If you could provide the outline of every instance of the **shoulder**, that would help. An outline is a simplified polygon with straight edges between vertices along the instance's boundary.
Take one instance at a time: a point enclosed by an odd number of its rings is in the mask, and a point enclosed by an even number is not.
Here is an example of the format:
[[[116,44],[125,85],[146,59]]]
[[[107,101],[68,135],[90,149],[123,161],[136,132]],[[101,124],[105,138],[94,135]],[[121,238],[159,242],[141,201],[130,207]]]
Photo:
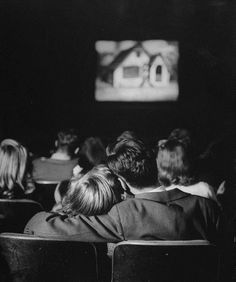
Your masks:
[[[51,213],[43,212],[39,212],[31,218],[25,227],[24,232],[25,233],[29,234],[33,234],[37,233],[35,231],[41,228],[42,224],[46,224],[48,218],[52,215]]]
[[[37,164],[44,163],[50,161],[50,159],[45,157],[39,157],[41,158],[37,158],[32,161],[33,164]]]

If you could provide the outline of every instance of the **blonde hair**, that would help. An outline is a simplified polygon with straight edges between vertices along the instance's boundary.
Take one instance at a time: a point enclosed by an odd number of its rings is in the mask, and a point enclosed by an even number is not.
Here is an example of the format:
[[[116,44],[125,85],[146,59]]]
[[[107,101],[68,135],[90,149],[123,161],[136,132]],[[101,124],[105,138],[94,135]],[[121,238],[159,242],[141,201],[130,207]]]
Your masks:
[[[16,141],[12,139],[6,139],[1,142],[0,147],[0,186],[2,189],[6,189],[10,191],[14,188],[15,184],[18,184],[24,191],[24,187],[22,183],[22,182],[24,178],[25,174],[27,160],[27,156],[28,157],[26,148]]]
[[[67,193],[65,197],[62,201],[62,208],[65,213],[75,215],[75,214],[92,215],[96,215],[103,214],[107,212],[111,209],[113,205],[120,201],[121,201],[121,192],[122,188],[119,180],[116,175],[114,175],[110,169],[104,165],[98,165],[91,170],[82,177],[80,178],[73,178],[70,182]]]

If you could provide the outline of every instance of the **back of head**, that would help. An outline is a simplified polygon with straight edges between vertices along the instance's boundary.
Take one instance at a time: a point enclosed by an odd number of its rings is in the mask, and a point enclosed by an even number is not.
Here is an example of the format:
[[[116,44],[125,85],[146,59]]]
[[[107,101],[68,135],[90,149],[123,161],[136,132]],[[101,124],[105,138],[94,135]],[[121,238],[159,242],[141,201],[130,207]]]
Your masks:
[[[133,131],[127,130],[123,132],[117,137],[117,141],[119,141],[123,139],[136,139],[138,138],[136,133]]]
[[[110,169],[104,165],[98,165],[91,170],[82,177],[80,178],[73,178],[70,182],[66,196],[63,200],[62,203],[63,210],[65,213],[75,215],[75,214],[92,215],[97,215],[107,213],[112,207],[115,204],[121,200],[121,192],[122,188],[120,183],[116,175],[114,175]]]
[[[81,158],[81,161],[84,162],[84,165],[88,166],[90,165],[92,167],[100,164],[105,163],[106,159],[106,155],[105,148],[100,138],[98,137],[88,137],[84,142],[79,153],[79,158]],[[83,164],[78,163],[81,164],[79,165],[83,167]],[[87,161],[87,165],[86,164]]]
[[[129,140],[123,140],[117,143],[114,153],[108,156],[108,165],[111,170],[116,174],[124,179],[130,185],[135,188],[141,189],[150,186],[156,185],[157,179],[157,169],[155,157],[151,150],[148,149],[142,141],[135,139],[131,139]]]
[[[1,142],[0,147],[0,187],[3,189],[11,191],[14,187],[16,184],[23,188],[24,190],[22,182],[24,178],[25,174],[26,167],[27,161],[27,152],[25,148],[19,143],[17,141],[10,139],[6,139]]]
[[[182,128],[177,128],[173,130],[172,131],[169,136],[168,139],[169,140],[176,140],[180,141],[187,146],[191,145],[192,139],[191,141],[191,136],[190,132],[186,129]]]
[[[106,148],[106,155],[108,156],[114,154],[122,142],[127,142],[129,140],[133,140],[131,139],[137,140],[137,136],[135,132],[127,130],[127,131],[122,132],[116,139],[115,141],[109,144],[108,145]]]
[[[168,186],[172,184],[188,185],[192,182],[192,178],[190,177],[191,169],[192,164],[190,154],[186,146],[180,141],[174,139],[172,140],[167,140],[166,142],[162,143],[159,149],[157,157],[158,177],[160,184],[165,185],[163,186]]]
[[[78,137],[74,130],[72,129],[67,130],[58,132],[57,137],[57,149],[59,149],[63,151],[66,151],[69,155],[73,156],[74,152],[78,145]]]

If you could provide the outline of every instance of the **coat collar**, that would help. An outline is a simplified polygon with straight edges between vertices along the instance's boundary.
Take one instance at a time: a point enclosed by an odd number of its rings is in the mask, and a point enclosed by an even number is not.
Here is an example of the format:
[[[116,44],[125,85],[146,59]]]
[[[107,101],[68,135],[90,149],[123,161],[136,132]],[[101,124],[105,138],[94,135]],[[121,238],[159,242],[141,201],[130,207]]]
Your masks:
[[[190,194],[183,192],[180,190],[176,188],[168,191],[154,192],[149,192],[137,194],[136,193],[135,198],[141,199],[145,199],[154,201],[166,204],[167,203],[184,198],[190,196]]]

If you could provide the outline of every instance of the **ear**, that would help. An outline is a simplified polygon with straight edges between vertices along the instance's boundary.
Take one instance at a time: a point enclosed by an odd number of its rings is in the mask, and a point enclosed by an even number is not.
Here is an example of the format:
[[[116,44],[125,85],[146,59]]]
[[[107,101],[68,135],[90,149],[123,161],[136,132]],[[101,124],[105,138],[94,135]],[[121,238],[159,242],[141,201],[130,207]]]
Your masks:
[[[80,167],[81,166],[77,164],[73,169],[73,175],[74,177],[79,176],[80,172],[81,173],[83,169],[84,168]]]
[[[80,149],[81,148],[77,147],[74,152],[75,155],[77,155]]]
[[[120,182],[122,187],[124,191],[130,193],[130,188],[128,184],[122,177],[118,177],[119,182]]]
[[[226,189],[226,184],[224,180],[220,185],[218,189],[217,190],[216,194],[219,195],[223,195],[225,193]]]
[[[122,178],[118,177],[118,179],[124,191],[128,190],[127,189],[127,187],[126,183]]]

